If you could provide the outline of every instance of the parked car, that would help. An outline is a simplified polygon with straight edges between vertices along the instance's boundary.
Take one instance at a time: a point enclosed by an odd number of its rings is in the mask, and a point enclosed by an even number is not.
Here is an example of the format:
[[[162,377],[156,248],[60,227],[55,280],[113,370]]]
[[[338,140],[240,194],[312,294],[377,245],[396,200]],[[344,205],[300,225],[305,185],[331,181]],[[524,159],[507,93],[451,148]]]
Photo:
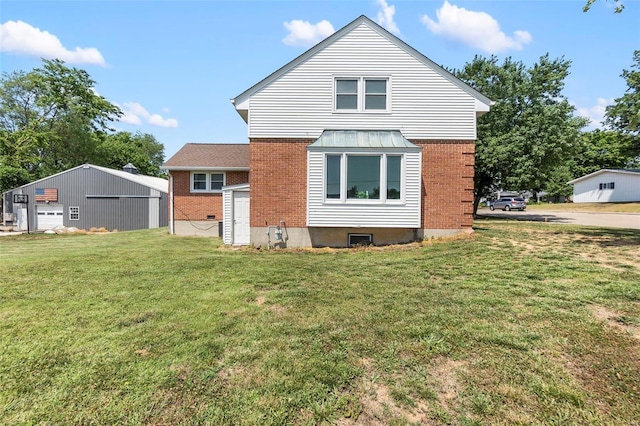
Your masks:
[[[523,197],[502,197],[497,200],[492,202],[489,207],[493,212],[496,208],[508,211],[513,210],[517,210],[524,211],[526,208],[526,203]]]

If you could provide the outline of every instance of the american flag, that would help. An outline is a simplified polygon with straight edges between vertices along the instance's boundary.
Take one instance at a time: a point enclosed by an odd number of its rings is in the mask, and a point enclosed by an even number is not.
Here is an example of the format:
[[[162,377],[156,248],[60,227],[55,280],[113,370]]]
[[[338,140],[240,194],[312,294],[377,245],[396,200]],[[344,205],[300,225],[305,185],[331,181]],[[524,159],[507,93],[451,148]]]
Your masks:
[[[35,202],[58,202],[58,192],[57,188],[35,188]]]

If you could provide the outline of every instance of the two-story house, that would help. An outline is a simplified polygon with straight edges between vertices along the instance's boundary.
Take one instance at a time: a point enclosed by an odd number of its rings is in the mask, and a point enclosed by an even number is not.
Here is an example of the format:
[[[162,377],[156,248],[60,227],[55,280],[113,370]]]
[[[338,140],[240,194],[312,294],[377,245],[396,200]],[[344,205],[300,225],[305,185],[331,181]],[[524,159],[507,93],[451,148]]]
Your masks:
[[[290,247],[321,246],[347,246],[359,243],[387,244],[413,241],[434,236],[450,235],[470,230],[473,224],[474,150],[477,117],[489,111],[490,100],[366,17],[361,16],[233,99],[232,103],[249,128],[249,183],[222,188],[224,242],[228,244],[280,245]]]

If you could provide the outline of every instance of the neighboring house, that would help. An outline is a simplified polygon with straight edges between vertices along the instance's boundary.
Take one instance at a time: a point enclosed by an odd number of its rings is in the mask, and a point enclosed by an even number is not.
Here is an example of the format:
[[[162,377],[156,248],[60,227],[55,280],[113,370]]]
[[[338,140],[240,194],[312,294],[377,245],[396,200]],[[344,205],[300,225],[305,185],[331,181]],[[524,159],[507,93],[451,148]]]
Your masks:
[[[640,202],[640,170],[624,169],[603,169],[567,182],[573,186],[573,202],[579,203],[584,202]]]
[[[81,229],[100,228],[123,231],[152,228],[167,226],[168,196],[168,183],[165,179],[137,174],[135,167],[129,163],[122,171],[89,164],[85,164],[2,193],[4,207],[3,224],[14,227],[18,230],[42,231],[64,226]],[[14,203],[25,195],[28,197],[28,204]]]
[[[477,117],[489,111],[493,102],[368,18],[361,16],[233,99],[236,110],[248,125],[249,145],[249,184],[238,185],[228,182],[222,189],[223,239],[226,244],[278,245],[283,247],[330,246],[343,247],[359,243],[392,244],[465,232],[473,226],[474,154]],[[173,188],[178,196],[178,178]],[[226,170],[225,165],[219,164],[217,170]],[[185,170],[194,170],[190,165],[184,164]]]
[[[231,186],[237,189],[237,185],[243,184],[248,185],[249,165],[249,144],[197,144],[189,143],[184,146],[162,166],[169,171],[170,204],[169,209],[169,228],[171,234],[185,235],[221,236],[223,215],[222,192],[223,187]]]

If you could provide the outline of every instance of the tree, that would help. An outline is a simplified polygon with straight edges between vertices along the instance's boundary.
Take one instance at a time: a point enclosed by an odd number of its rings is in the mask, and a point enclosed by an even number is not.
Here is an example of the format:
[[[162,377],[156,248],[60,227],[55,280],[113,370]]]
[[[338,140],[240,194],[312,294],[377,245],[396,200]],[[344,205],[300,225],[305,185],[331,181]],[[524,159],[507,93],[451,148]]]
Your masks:
[[[574,179],[594,172],[604,168],[632,168],[640,165],[640,161],[636,156],[634,138],[617,131],[595,129],[590,132],[585,132],[581,134],[577,152],[573,158],[562,164],[557,165],[551,173],[548,181],[544,188],[552,197],[572,195],[573,189],[567,182]]]
[[[640,157],[640,50],[636,50],[633,55],[633,63],[630,70],[623,70],[622,77],[626,80],[627,88],[623,96],[615,99],[614,104],[607,107],[605,117],[605,122],[609,127],[633,138],[635,142],[635,156]]]
[[[574,109],[562,94],[565,79],[569,73],[570,61],[563,58],[551,60],[547,54],[529,69],[521,62],[516,62],[507,57],[500,66],[496,57],[486,58],[477,56],[461,70],[453,70],[454,74],[496,102],[489,113],[479,118],[476,153],[474,213],[481,198],[490,196],[496,188],[541,191],[558,165],[571,158],[576,151],[579,139],[579,130],[587,123],[586,119],[573,117]]]
[[[612,0],[614,4],[614,12],[617,13],[621,13],[624,8],[625,7],[621,0]],[[583,8],[583,12],[585,12],[589,11],[591,7],[596,1],[597,0],[587,0]]]
[[[118,132],[118,133],[107,135],[100,143],[97,148],[98,165],[116,169],[120,169],[128,163],[132,163],[138,170],[140,174],[155,176],[161,176],[160,168],[164,160],[164,146],[155,139],[155,137],[149,134],[138,133],[132,134],[128,132]]]
[[[85,163],[91,163],[119,169],[130,161],[144,174],[158,175],[163,159],[163,147],[152,135],[144,134],[115,133],[111,126],[122,114],[119,108],[94,91],[95,82],[85,70],[67,67],[61,60],[43,60],[43,65],[29,72],[19,71],[3,74],[0,80],[0,192]]]

